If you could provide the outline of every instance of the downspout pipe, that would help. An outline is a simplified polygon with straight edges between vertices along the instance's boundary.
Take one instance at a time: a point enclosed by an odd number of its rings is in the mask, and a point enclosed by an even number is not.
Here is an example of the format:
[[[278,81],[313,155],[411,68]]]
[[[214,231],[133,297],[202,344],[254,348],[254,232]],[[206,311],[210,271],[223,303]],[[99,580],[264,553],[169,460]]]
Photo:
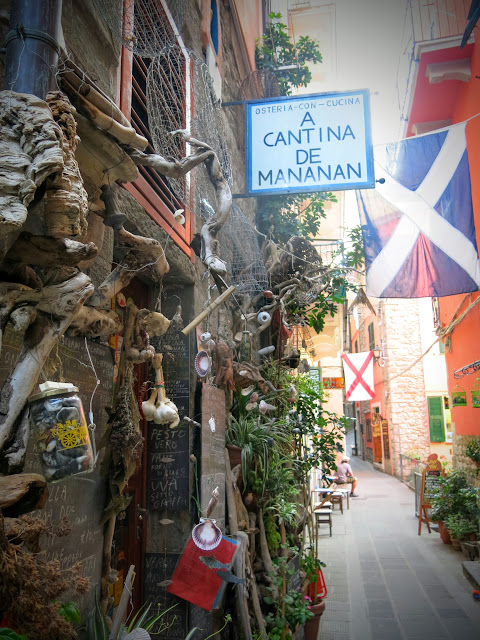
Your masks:
[[[22,93],[31,94],[45,100],[48,91],[56,89],[56,78],[60,49],[62,4],[62,0],[12,0],[10,14],[9,32],[6,37],[6,67],[4,85],[4,89]]]

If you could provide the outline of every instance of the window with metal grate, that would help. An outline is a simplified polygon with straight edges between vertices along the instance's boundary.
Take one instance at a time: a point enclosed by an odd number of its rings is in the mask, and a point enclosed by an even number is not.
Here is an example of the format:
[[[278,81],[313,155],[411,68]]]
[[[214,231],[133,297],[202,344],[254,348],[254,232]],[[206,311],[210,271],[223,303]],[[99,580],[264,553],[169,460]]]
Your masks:
[[[133,126],[149,143],[146,153],[159,153],[169,160],[179,159],[187,154],[186,145],[180,138],[171,136],[170,131],[188,128],[190,116],[190,59],[164,2],[144,2],[135,4],[143,9],[140,25],[135,24],[136,15],[134,15],[134,31],[145,39],[148,35],[145,25],[150,28],[157,41],[161,41],[166,44],[155,58],[137,55],[124,48],[122,53],[120,106],[125,115],[130,119]],[[190,178],[171,181],[150,167],[139,166],[139,179],[124,186],[143,207],[151,218],[171,235],[174,242],[193,260],[193,253],[189,246],[192,238],[192,220],[188,211]],[[172,215],[178,208],[186,211],[184,225],[178,224]],[[146,17],[145,9],[146,5],[156,15]]]

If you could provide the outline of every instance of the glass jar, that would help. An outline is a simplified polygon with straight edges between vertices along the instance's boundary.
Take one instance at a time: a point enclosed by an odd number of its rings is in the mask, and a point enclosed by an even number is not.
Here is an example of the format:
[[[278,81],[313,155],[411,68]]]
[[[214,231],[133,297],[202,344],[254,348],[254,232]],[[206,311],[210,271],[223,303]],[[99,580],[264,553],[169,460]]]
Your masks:
[[[241,362],[245,362],[247,363],[251,361],[252,355],[252,349],[250,332],[246,330],[242,332],[242,339],[240,344],[239,353],[239,358]]]
[[[30,419],[32,430],[36,443],[36,448],[39,453],[42,470],[46,480],[50,482],[57,481],[70,476],[91,472],[94,467],[94,457],[87,424],[81,399],[78,395],[78,388],[74,386],[64,388],[50,389],[34,395],[29,399],[30,407]]]

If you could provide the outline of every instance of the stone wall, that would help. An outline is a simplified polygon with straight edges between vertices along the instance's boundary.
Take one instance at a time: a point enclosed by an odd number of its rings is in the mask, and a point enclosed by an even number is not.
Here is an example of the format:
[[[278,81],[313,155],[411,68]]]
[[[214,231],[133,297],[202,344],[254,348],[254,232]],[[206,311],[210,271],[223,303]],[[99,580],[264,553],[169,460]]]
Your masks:
[[[476,440],[480,441],[480,438],[470,435],[453,435],[453,466],[455,470],[464,470],[467,474],[469,483],[470,483],[480,488],[480,477],[479,468],[476,463],[465,455],[465,448],[467,443],[475,439]]]
[[[387,299],[382,305],[382,312],[379,319],[380,337],[386,339],[387,357],[384,373],[386,399],[390,422],[390,426],[393,472],[398,473],[401,453],[413,449],[424,458],[428,456],[430,449],[430,441],[427,405],[425,396],[423,366],[421,361],[400,376],[395,378],[422,355],[419,328],[419,314],[416,300],[401,300]]]

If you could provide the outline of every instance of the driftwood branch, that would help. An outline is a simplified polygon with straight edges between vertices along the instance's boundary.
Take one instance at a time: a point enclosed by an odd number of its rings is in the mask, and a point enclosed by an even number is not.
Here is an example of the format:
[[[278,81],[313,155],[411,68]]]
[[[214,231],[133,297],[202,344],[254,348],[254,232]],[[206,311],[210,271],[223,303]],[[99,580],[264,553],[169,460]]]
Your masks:
[[[20,472],[24,465],[30,431],[29,408],[25,406],[18,420],[13,440],[8,448],[4,452],[4,457],[7,462],[7,473],[10,474]]]
[[[47,179],[47,188],[45,202],[45,221],[48,235],[58,239],[83,234],[87,231],[88,198],[76,159],[75,154],[78,138],[76,132],[76,123],[72,113],[73,108],[65,95],[59,91],[48,93],[46,99],[54,118],[62,133],[61,142],[63,158],[62,170]]]
[[[51,350],[69,326],[82,304],[93,291],[93,286],[88,276],[82,273],[78,273],[71,279],[58,285],[54,285],[38,292],[30,292],[38,295],[47,291],[51,294],[55,293],[52,299],[47,297],[46,304],[43,295],[37,306],[48,312],[40,315],[29,328],[25,338],[25,343],[16,365],[2,388],[0,395],[0,450],[2,450],[10,438],[17,420],[24,406],[26,398],[32,393],[42,368]]]
[[[226,275],[226,265],[218,256],[218,243],[216,236],[230,216],[232,205],[232,196],[230,187],[224,176],[216,153],[209,145],[193,137],[185,130],[178,130],[171,133],[171,135],[179,135],[187,143],[195,149],[191,155],[176,161],[167,161],[163,156],[156,154],[147,155],[136,151],[129,151],[130,155],[136,164],[141,164],[152,167],[166,177],[179,178],[183,176],[200,163],[204,163],[216,194],[217,208],[216,212],[203,226],[200,234],[201,240],[201,250],[200,257],[205,266],[213,272],[221,276]]]
[[[61,238],[59,239],[47,236],[37,236],[23,231],[12,246],[6,257],[6,261],[16,262],[44,267],[54,267],[58,265],[71,266],[75,266],[80,262],[84,260],[89,260],[97,256],[98,250],[95,244],[91,242],[84,244],[68,238]]]
[[[88,305],[94,307],[103,307],[134,278],[138,272],[148,268],[153,278],[157,281],[170,270],[163,247],[157,240],[132,234],[123,228],[123,222],[127,217],[116,210],[115,200],[110,186],[103,186],[101,197],[105,204],[106,219],[104,223],[115,228],[117,244],[129,249],[122,263],[115,268],[97,289],[94,294],[88,301]]]
[[[45,504],[48,497],[48,490],[45,478],[41,475],[32,473],[33,474],[19,474],[8,476],[0,477],[0,509],[6,517],[17,517],[33,510],[42,508]]]
[[[2,233],[22,228],[27,216],[27,208],[33,199],[37,188],[51,175],[60,172],[63,166],[63,152],[61,147],[62,133],[60,127],[55,122],[47,103],[32,95],[18,93],[10,91],[1,91],[0,97],[0,228]]]
[[[237,614],[242,630],[242,637],[246,640],[252,640],[252,632],[249,614],[248,599],[248,593],[246,585],[246,557],[248,554],[248,537],[246,533],[238,531],[235,536],[238,542],[239,548],[235,556],[233,567],[234,572],[237,577],[245,581],[236,585],[237,592],[235,598],[235,603]]]

